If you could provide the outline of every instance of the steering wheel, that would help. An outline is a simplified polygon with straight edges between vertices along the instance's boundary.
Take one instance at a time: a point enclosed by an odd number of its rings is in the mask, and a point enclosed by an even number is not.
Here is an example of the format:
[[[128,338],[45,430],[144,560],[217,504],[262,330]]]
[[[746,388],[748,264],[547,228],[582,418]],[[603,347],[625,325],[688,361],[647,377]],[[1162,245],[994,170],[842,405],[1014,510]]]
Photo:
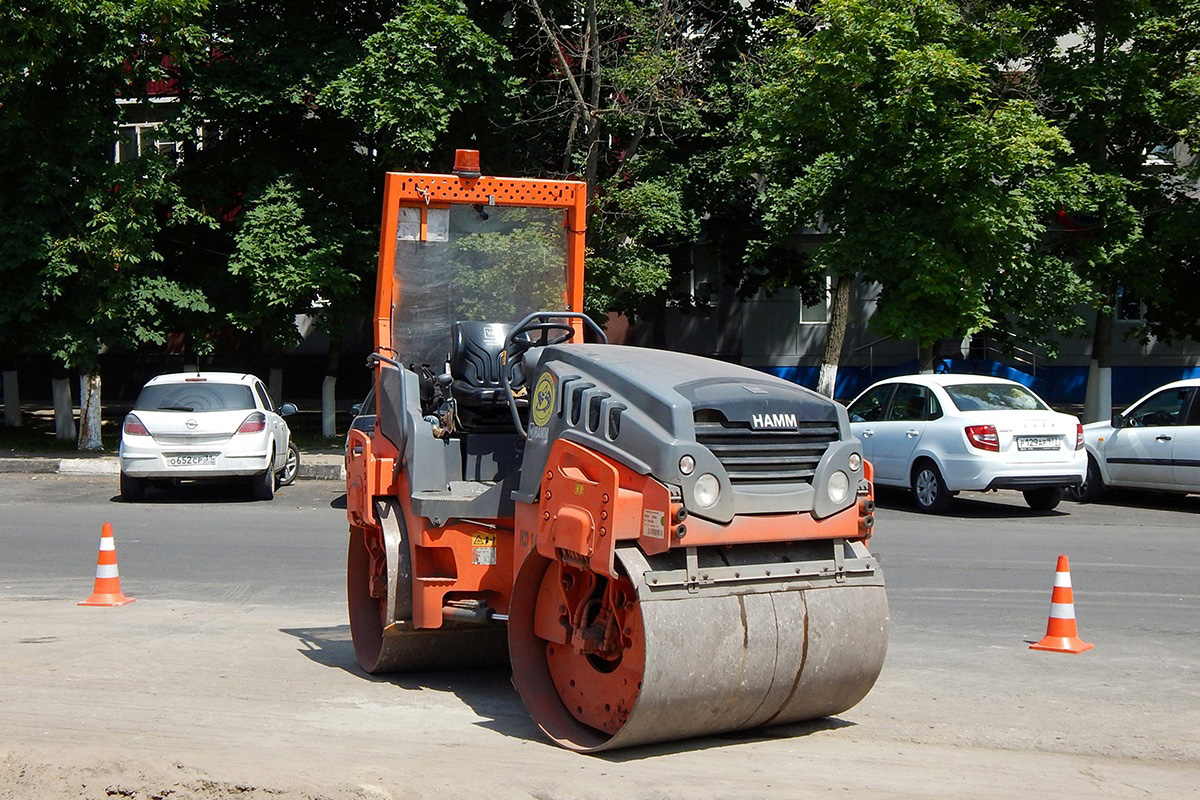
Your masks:
[[[534,347],[540,347],[560,344],[568,341],[574,337],[575,329],[567,323],[553,321],[537,322],[530,321],[512,331],[509,338],[515,345],[519,345],[521,351]]]
[[[543,311],[530,314],[520,321],[507,336],[504,345],[504,360],[506,368],[501,370],[501,381],[504,387],[514,425],[523,438],[527,438],[527,432],[521,421],[507,366],[511,362],[522,357],[525,352],[534,347],[542,347],[564,343],[574,337],[575,329],[564,321],[568,319],[580,320],[598,342],[606,344],[608,340],[602,329],[584,313],[570,311]]]

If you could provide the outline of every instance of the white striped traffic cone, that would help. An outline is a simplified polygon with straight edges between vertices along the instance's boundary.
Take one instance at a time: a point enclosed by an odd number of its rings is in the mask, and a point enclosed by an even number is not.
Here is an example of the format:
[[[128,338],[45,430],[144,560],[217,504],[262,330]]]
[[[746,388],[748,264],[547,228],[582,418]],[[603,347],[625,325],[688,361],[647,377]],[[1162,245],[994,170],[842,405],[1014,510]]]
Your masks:
[[[134,598],[128,598],[121,592],[114,538],[111,524],[106,522],[102,527],[93,593],[88,599],[77,604],[79,606],[119,606],[134,602]]]
[[[1047,631],[1042,640],[1030,646],[1030,649],[1077,654],[1091,649],[1095,646],[1078,639],[1071,580],[1067,555],[1060,555],[1058,559]]]

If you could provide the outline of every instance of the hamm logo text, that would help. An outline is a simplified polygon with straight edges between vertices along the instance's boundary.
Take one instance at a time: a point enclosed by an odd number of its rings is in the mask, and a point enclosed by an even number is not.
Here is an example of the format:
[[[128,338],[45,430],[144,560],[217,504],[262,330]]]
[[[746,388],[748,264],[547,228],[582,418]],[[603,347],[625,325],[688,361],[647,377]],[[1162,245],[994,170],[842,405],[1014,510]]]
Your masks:
[[[754,429],[773,429],[790,428],[794,429],[798,427],[797,418],[795,414],[785,413],[778,413],[774,414],[753,414],[751,417],[751,427]]]

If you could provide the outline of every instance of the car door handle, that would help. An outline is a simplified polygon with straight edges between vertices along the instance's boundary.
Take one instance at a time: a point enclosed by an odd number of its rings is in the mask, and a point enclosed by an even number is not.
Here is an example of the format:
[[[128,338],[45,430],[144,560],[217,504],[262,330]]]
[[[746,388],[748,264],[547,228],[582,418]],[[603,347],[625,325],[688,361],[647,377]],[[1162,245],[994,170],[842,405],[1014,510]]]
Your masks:
[[[870,437],[874,435],[874,431],[869,429],[861,431],[861,435],[865,438]]]
[[[913,438],[919,435],[919,431],[915,429],[910,429],[906,431],[906,436],[909,438]]]
[[[1164,434],[1161,434],[1155,437],[1156,441],[1162,442],[1166,442],[1171,441],[1172,437]]]

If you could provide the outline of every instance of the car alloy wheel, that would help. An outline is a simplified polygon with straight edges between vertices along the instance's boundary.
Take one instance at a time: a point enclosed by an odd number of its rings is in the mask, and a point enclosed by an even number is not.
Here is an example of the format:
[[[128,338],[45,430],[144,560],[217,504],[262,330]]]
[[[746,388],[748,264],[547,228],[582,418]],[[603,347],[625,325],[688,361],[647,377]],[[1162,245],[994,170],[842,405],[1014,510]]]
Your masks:
[[[297,477],[300,464],[300,454],[298,448],[294,442],[289,442],[287,459],[283,468],[278,475],[278,486],[283,487],[291,485]]]
[[[918,464],[913,473],[912,484],[912,489],[918,507],[921,511],[929,513],[942,513],[949,505],[951,496],[940,473],[937,468],[932,462],[925,461]]]

